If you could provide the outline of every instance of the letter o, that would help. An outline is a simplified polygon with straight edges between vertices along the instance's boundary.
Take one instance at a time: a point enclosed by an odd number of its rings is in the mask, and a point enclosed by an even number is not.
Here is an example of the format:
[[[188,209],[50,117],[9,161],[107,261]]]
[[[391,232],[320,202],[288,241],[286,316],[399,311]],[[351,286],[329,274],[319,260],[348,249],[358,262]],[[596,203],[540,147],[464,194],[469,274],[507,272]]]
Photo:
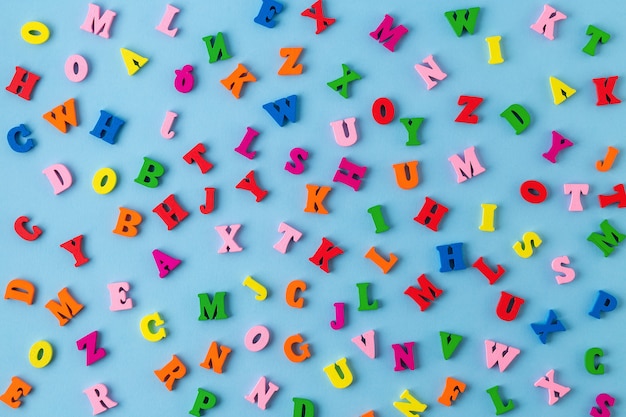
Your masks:
[[[48,40],[50,35],[50,31],[48,27],[44,24],[40,22],[32,21],[24,24],[21,29],[21,35],[24,40],[28,43],[37,45],[44,43]]]
[[[395,111],[394,105],[388,98],[382,97],[375,100],[372,106],[372,116],[376,122],[383,125],[388,124],[394,119]]]
[[[32,366],[36,368],[42,368],[47,366],[51,361],[53,357],[53,349],[50,343],[44,340],[40,340],[32,345],[29,352],[29,360]]]
[[[76,54],[72,55],[66,60],[64,69],[66,77],[73,82],[80,82],[84,80],[88,74],[89,70],[88,64],[85,58],[80,55]]]
[[[520,188],[520,192],[523,198],[528,202],[534,204],[538,204],[544,202],[548,195],[548,192],[545,186],[541,182],[533,180],[528,180],[523,183]]]
[[[256,352],[263,350],[268,344],[270,340],[270,335],[269,331],[266,327],[259,325],[252,328],[247,332],[244,338],[244,343],[246,347],[249,351]]]
[[[92,182],[92,186],[95,192],[99,194],[107,194],[111,192],[115,187],[117,182],[117,177],[116,173],[113,169],[105,167],[97,171],[94,175]]]

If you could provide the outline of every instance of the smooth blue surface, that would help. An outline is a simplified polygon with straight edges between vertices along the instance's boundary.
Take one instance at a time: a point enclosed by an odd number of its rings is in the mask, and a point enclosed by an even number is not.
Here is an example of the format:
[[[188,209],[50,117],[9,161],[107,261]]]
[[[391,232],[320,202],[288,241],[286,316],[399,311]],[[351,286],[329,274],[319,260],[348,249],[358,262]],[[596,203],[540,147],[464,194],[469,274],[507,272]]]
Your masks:
[[[0,90],[1,132],[24,123],[37,143],[28,153],[15,153],[5,141],[0,150],[3,204],[0,213],[2,285],[17,277],[35,282],[38,291],[32,306],[13,300],[0,301],[0,391],[15,374],[34,387],[15,415],[92,415],[92,409],[82,390],[103,382],[118,406],[106,412],[107,416],[188,415],[199,387],[215,393],[219,403],[205,415],[293,415],[293,396],[313,400],[317,416],[359,416],[373,409],[377,416],[402,416],[392,405],[406,388],[428,407],[423,416],[493,415],[495,409],[486,390],[498,384],[502,396],[517,405],[509,416],[586,416],[602,391],[616,397],[615,411],[623,407],[620,375],[626,359],[623,297],[626,242],[606,258],[586,237],[605,219],[625,233],[626,220],[616,205],[601,209],[596,198],[624,180],[624,162],[621,153],[608,173],[594,169],[610,145],[623,150],[624,104],[597,107],[593,78],[620,76],[614,94],[625,99],[622,75],[625,69],[622,2],[562,2],[550,4],[569,17],[557,24],[554,42],[528,28],[541,15],[543,1],[427,2],[399,1],[324,1],[324,12],[338,21],[316,36],[314,20],[300,15],[310,1],[286,1],[273,29],[254,23],[261,1],[174,2],[181,11],[173,21],[179,32],[173,39],[155,30],[168,3],[108,1],[98,4],[117,13],[109,40],[81,30],[89,2],[72,0],[61,2],[10,2],[0,15],[0,36],[3,52],[0,81],[8,86],[17,64],[41,76],[30,102]],[[65,286],[86,307],[63,328],[43,305]],[[523,351],[504,373],[485,367],[485,339],[512,345]],[[410,30],[392,53],[369,36],[387,13]],[[486,172],[460,184],[447,158],[473,146]],[[228,291],[228,320],[199,321],[198,294]],[[41,116],[69,98],[76,98],[79,124],[62,135]],[[404,292],[423,273],[444,292],[424,313]],[[475,34],[457,37],[445,18],[445,11],[481,6]],[[279,127],[261,106],[291,95],[298,95],[298,122]],[[191,214],[171,232],[151,210],[172,193]],[[413,221],[427,196],[450,208],[437,233]],[[332,180],[343,156],[368,168],[359,192]],[[102,109],[126,121],[113,145],[90,135]],[[441,274],[437,246],[462,242],[467,269]],[[97,329],[108,356],[87,368],[75,341]],[[138,211],[144,217],[137,238],[127,238],[112,233],[121,206]],[[187,365],[187,374],[170,393],[153,373],[176,355]],[[221,376],[198,366],[213,340],[233,349]],[[336,145],[329,122],[356,116],[359,141],[347,149]],[[57,163],[65,164],[73,174],[73,186],[56,197],[41,170]],[[280,387],[264,412],[244,399],[262,375]],[[239,101],[219,83],[242,62],[258,80],[245,86]],[[330,275],[309,262],[324,236],[346,251],[332,262]],[[355,382],[344,390],[335,389],[321,369],[346,356]],[[305,213],[306,183],[333,187],[325,202],[329,215]],[[169,336],[156,344],[146,341],[139,332],[140,318],[159,311]],[[108,283],[128,280],[134,309],[109,312]],[[418,159],[420,184],[410,191],[396,186],[392,165]],[[299,332],[310,345],[312,357],[302,363],[290,363],[283,353],[283,340]],[[413,66],[431,54],[448,77],[429,91]],[[526,299],[518,317],[512,322],[501,321],[494,312],[502,290]],[[519,136],[499,114],[512,103],[522,104],[532,115],[532,125]],[[153,190],[135,182],[145,156],[163,163],[167,172]],[[304,47],[300,60],[305,69],[301,76],[279,76],[281,47]],[[477,125],[456,123],[459,95],[483,96]],[[44,369],[33,369],[28,360],[30,345],[43,338],[54,345],[54,360]],[[572,388],[554,407],[547,404],[547,390],[532,385],[553,368],[557,382]],[[241,253],[217,254],[222,242],[214,226],[243,224],[236,241],[245,249]],[[92,175],[103,166],[116,170],[119,184],[111,194],[98,196],[91,187]],[[261,323],[272,331],[267,349],[253,354],[244,347],[243,337],[250,328]],[[43,21],[52,31],[47,43],[31,46],[20,37],[20,28],[28,21]],[[416,370],[395,372],[392,344],[414,342]],[[64,62],[72,54],[84,55],[91,69],[83,83],[72,83],[64,76]],[[527,204],[518,193],[520,185],[531,178],[545,183],[550,197],[540,205]],[[209,64],[203,37],[223,32],[231,59]],[[213,169],[204,175],[181,159],[198,141],[205,144]],[[567,328],[541,343],[529,324],[543,322],[552,309]],[[285,304],[284,289],[294,278],[308,282],[305,309],[294,309]],[[436,402],[449,375],[466,383],[468,388],[449,409]],[[564,183],[589,183],[583,212],[568,212],[569,196],[563,194]],[[24,214],[45,231],[36,242],[25,242],[14,233],[13,222]],[[77,268],[60,244],[82,233],[89,263]],[[540,235],[543,243],[528,260],[518,257],[511,246],[530,230]],[[273,249],[284,221],[305,234],[285,255]],[[395,103],[395,121],[383,126],[373,120],[370,106],[380,96]],[[160,280],[151,253],[155,248],[183,260],[179,268]],[[613,35],[592,57],[582,52],[590,23]],[[551,259],[567,254],[577,275],[572,283],[557,285]],[[348,100],[325,85],[340,77],[344,63],[363,77],[351,83]],[[252,169],[269,195],[258,204],[250,193],[234,187]],[[471,264],[482,255],[492,267],[499,263],[508,271],[493,287]],[[589,315],[600,289],[617,297],[618,307],[598,320]],[[387,275],[363,256],[373,246],[400,259]],[[350,339],[373,328],[377,334],[377,358],[371,361]],[[419,146],[409,148],[400,117],[424,117]],[[550,148],[553,129],[574,142],[553,164],[540,156]],[[590,375],[583,366],[586,349],[602,347],[606,375]],[[292,175],[282,168],[296,146],[310,151],[303,175]],[[577,90],[576,95],[555,107],[548,81],[553,75]],[[184,95],[174,89],[174,70],[193,65],[196,86]],[[127,75],[119,48],[127,48],[150,59],[132,78]],[[444,361],[438,332],[449,331],[465,337],[452,358]],[[371,298],[379,301],[379,310],[358,312],[357,283],[369,282]],[[486,36],[502,35],[503,64],[489,66]],[[235,152],[248,126],[260,132],[250,148],[258,152],[252,161]],[[495,232],[480,232],[481,203],[497,204]],[[270,296],[260,303],[242,282],[248,274],[267,286]],[[166,111],[176,111],[175,138],[166,141],[159,133]],[[368,208],[380,204],[390,229],[377,235]],[[330,326],[336,302],[346,302],[346,327],[334,331]],[[203,216],[204,187],[217,187],[216,211]]]

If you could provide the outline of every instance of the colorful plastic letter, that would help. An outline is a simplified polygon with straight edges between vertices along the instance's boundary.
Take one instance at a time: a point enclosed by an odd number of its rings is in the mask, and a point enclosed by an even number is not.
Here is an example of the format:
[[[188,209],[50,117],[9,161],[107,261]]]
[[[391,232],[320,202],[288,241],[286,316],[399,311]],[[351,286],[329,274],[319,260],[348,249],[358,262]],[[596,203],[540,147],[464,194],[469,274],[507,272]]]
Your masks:
[[[347,359],[344,357],[335,362],[330,364],[323,368],[324,373],[325,372],[333,386],[338,389],[344,389],[351,385],[353,381],[353,375],[347,363]]]
[[[446,245],[437,246],[436,248],[439,253],[440,259],[440,267],[439,272],[447,272],[466,269],[463,257],[463,243],[459,242]]]
[[[589,315],[598,319],[602,317],[601,313],[611,312],[616,308],[618,304],[617,300],[614,296],[607,292],[600,290],[598,292],[596,300],[589,314]]]
[[[358,311],[367,311],[374,310],[378,309],[378,300],[370,301],[368,291],[370,283],[356,283],[358,289],[359,297],[359,304]]]
[[[344,327],[345,321],[345,303],[334,303],[333,305],[335,309],[335,319],[330,322],[330,327],[334,330],[338,330]]]
[[[224,36],[222,32],[218,32],[215,36],[211,35],[206,36],[202,38],[206,45],[207,50],[209,57],[209,63],[214,63],[221,60],[225,60],[231,58],[231,55],[228,53],[226,45]]]
[[[166,111],[166,114],[160,130],[161,136],[166,139],[171,139],[176,135],[172,128],[174,121],[178,115],[177,113],[170,111]]]
[[[618,153],[619,153],[619,149],[609,146],[606,154],[604,160],[596,162],[596,168],[598,171],[605,172],[609,170],[612,166]]]
[[[143,317],[140,322],[140,330],[143,337],[147,340],[151,342],[157,342],[161,340],[167,336],[166,328],[160,326],[164,326],[165,322],[161,317],[158,312],[153,313]]]
[[[268,292],[266,287],[257,281],[252,278],[251,276],[247,276],[242,283],[242,285],[247,287],[253,290],[256,294],[255,299],[259,301],[263,301],[267,298]]]
[[[110,144],[114,144],[116,141],[116,137],[118,132],[120,128],[125,122],[125,121],[101,109],[99,118],[93,129],[89,133],[94,136],[101,139]]]
[[[257,352],[262,350],[269,344],[270,340],[270,334],[268,329],[264,326],[259,325],[253,327],[248,331],[244,337],[244,344],[247,349],[252,352]]]
[[[545,323],[531,323],[531,327],[536,334],[539,338],[542,344],[547,344],[549,334],[562,331],[566,331],[566,329],[562,322],[559,320],[556,314],[553,310],[549,310],[547,318]]]
[[[445,406],[451,406],[453,401],[457,401],[456,400],[459,394],[464,392],[466,388],[466,384],[452,377],[448,377],[443,391],[441,395],[438,399],[438,401]]]
[[[24,24],[21,29],[21,36],[27,43],[37,45],[45,43],[49,38],[50,34],[50,30],[44,23],[35,21],[31,21]]]
[[[6,88],[6,90],[26,100],[30,101],[33,90],[35,86],[41,77],[19,66],[15,66],[15,73],[10,84]]]
[[[83,30],[94,34],[106,39],[110,38],[110,30],[116,14],[113,10],[107,10],[100,16],[100,8],[97,4],[89,3],[87,15],[83,23],[79,28]]]
[[[426,65],[418,64],[415,65],[415,69],[426,84],[427,90],[429,90],[438,85],[438,82],[441,81],[447,77],[447,74],[443,72],[435,61],[432,55],[428,55],[422,62]]]
[[[376,29],[370,33],[370,37],[376,40],[380,43],[382,43],[385,48],[394,53],[396,45],[401,38],[408,33],[408,29],[402,25],[397,25],[394,29],[393,24],[393,17],[386,14],[382,21]]]
[[[421,145],[417,132],[425,119],[420,117],[414,117],[412,118],[400,118],[399,120],[403,125],[407,131],[408,137],[407,141],[404,146],[417,146]]]
[[[237,233],[241,227],[241,224],[233,224],[235,225],[215,226],[215,229],[222,239],[223,243],[219,250],[217,252],[221,254],[226,253],[239,252],[243,250],[237,243],[234,239]]]
[[[27,241],[33,241],[39,238],[43,232],[41,228],[35,225],[32,226],[32,232],[27,229],[26,224],[31,221],[28,217],[24,216],[20,216],[14,223],[14,228],[17,234],[23,239]]]
[[[614,95],[613,91],[616,83],[619,77],[617,76],[612,76],[607,78],[596,78],[592,80],[596,88],[597,100],[596,106],[608,105],[612,105],[621,103],[621,100]]]
[[[300,297],[297,297],[297,293],[305,291],[307,288],[306,282],[299,280],[292,280],[286,288],[285,298],[288,305],[294,308],[303,308],[304,304],[304,298]]]
[[[0,397],[0,401],[3,401],[5,404],[14,409],[19,408],[22,404],[21,398],[26,396],[31,392],[32,386],[17,376],[12,376],[11,383],[7,389]]]
[[[375,330],[370,330],[363,333],[352,338],[351,341],[362,351],[371,359],[375,359],[376,355]]]
[[[324,200],[328,194],[332,189],[332,187],[326,186],[321,186],[310,184],[306,184],[307,194],[307,202],[304,211],[309,213],[324,214],[328,214],[328,210],[326,208],[323,204]]]
[[[89,261],[89,258],[83,254],[82,244],[83,240],[83,235],[79,235],[61,244],[60,247],[66,250],[72,254],[74,258],[75,262],[74,266],[77,267],[83,265]]]
[[[84,80],[88,74],[89,70],[88,62],[86,60],[83,56],[76,54],[72,55],[66,60],[64,69],[66,77],[71,81],[76,83]]]
[[[564,137],[559,133],[555,131],[552,131],[552,144],[550,149],[548,152],[541,154],[544,158],[553,163],[556,163],[556,158],[559,152],[566,148],[575,145],[570,140]]]
[[[506,292],[502,291],[499,301],[496,308],[496,312],[499,318],[505,321],[510,321],[514,320],[517,316],[521,307],[525,301],[523,298],[515,296]]]
[[[207,352],[206,356],[204,360],[200,365],[202,367],[208,370],[212,370],[218,374],[222,374],[224,365],[226,360],[232,349],[227,346],[223,345],[220,346],[217,342],[213,341],[210,346]]]
[[[138,72],[149,60],[148,58],[141,55],[135,52],[125,48],[121,48],[120,51],[129,76],[131,76]]]
[[[445,12],[444,14],[454,31],[457,37],[461,37],[466,30],[470,35],[474,35],[476,23],[480,9],[479,7],[470,7],[472,8]]]
[[[484,167],[480,163],[475,153],[475,148],[473,146],[464,150],[464,157],[462,158],[455,154],[448,158],[448,159],[455,171],[457,183],[461,183],[478,175],[486,171]]]
[[[586,239],[591,242],[599,248],[603,253],[605,257],[608,257],[614,250],[617,245],[626,238],[626,236],[618,231],[605,219],[600,225],[602,233],[592,232]]]
[[[520,350],[512,346],[508,346],[500,343],[489,340],[485,340],[486,364],[489,369],[493,367],[497,364],[500,372],[504,372],[516,357],[520,354]]]
[[[45,306],[58,320],[60,326],[64,326],[85,307],[77,301],[70,293],[67,286],[60,291],[58,293],[59,302],[52,300],[48,301]]]
[[[584,361],[587,372],[593,375],[603,375],[605,372],[605,368],[604,364],[598,362],[598,358],[603,357],[604,353],[602,349],[596,347],[586,350]]]
[[[109,291],[111,303],[109,309],[112,311],[119,311],[131,309],[133,308],[133,302],[132,298],[128,297],[127,293],[130,289],[130,286],[128,282],[116,282],[106,285]]]
[[[517,255],[523,258],[528,258],[532,256],[534,252],[533,248],[538,248],[542,244],[542,240],[539,235],[534,232],[525,232],[522,237],[522,242],[518,241],[514,243],[513,248]]]
[[[503,274],[504,274],[505,270],[499,263],[496,267],[496,271],[493,271],[485,262],[482,256],[476,260],[472,266],[480,271],[487,279],[490,285],[493,285],[496,281],[500,279]]]
[[[395,114],[395,108],[393,102],[389,99],[385,97],[382,97],[375,100],[372,106],[372,115],[374,119],[378,124],[385,125],[390,123],[393,121]]]
[[[40,340],[32,345],[29,351],[29,361],[32,366],[39,369],[46,367],[50,363],[53,358],[53,353],[54,353],[52,345],[48,342],[44,340]]]
[[[343,97],[347,99],[349,96],[348,87],[351,82],[361,79],[361,75],[355,71],[350,69],[346,64],[342,64],[342,69],[343,75],[339,78],[335,80],[328,82],[327,85],[333,90],[339,93]]]
[[[333,182],[340,182],[351,187],[354,191],[358,191],[361,185],[362,178],[365,174],[367,170],[367,167],[358,165],[354,163],[343,157],[340,162],[338,169],[335,174],[333,178]]]
[[[255,138],[259,135],[259,132],[254,129],[250,127],[246,127],[246,132],[239,146],[234,149],[237,152],[249,159],[253,159],[256,155],[256,151],[249,151],[249,147],[250,147],[253,140]]]
[[[280,127],[283,127],[288,121],[292,123],[297,122],[298,115],[297,108],[297,95],[292,95],[273,102],[268,102],[262,106]]]
[[[118,405],[118,403],[111,399],[108,395],[108,387],[103,384],[97,384],[93,386],[84,390],[83,392],[87,397],[92,407],[93,411],[93,415],[96,415],[106,411]]]
[[[417,399],[407,390],[405,390],[401,393],[400,398],[408,401],[403,401],[393,402],[393,406],[397,409],[403,414],[407,417],[420,417],[419,413],[424,412],[428,406]]]
[[[406,342],[403,344],[392,344],[392,349],[394,353],[395,364],[394,369],[395,372],[406,370],[406,369],[413,370],[415,369],[415,362],[413,350],[413,346],[415,345],[415,342]]]
[[[312,263],[320,267],[320,269],[327,273],[330,273],[330,269],[329,262],[334,258],[344,253],[343,249],[336,245],[331,241],[324,237],[323,237],[320,245],[315,254],[311,257],[309,259]]]
[[[212,409],[217,403],[217,397],[212,393],[199,387],[198,392],[192,408],[188,413],[194,416],[200,417],[204,411]]]
[[[610,40],[611,36],[610,34],[592,25],[588,25],[586,32],[586,36],[587,35],[591,36],[591,38],[582,50],[584,52],[591,56],[595,56],[597,44],[600,43],[605,44]]]
[[[338,145],[344,147],[348,147],[353,145],[357,142],[358,138],[358,134],[356,128],[356,117],[351,117],[345,119],[334,121],[330,123],[331,128],[332,128],[335,140]]]
[[[61,164],[55,164],[46,168],[41,172],[46,176],[53,188],[54,194],[57,195],[71,187],[73,178],[69,170],[65,165]]]
[[[531,122],[531,117],[528,111],[522,106],[518,104],[512,104],[499,115],[506,119],[515,131],[516,135],[520,134],[527,129]]]
[[[260,409],[265,410],[269,402],[275,393],[279,390],[279,386],[271,382],[266,380],[266,377],[262,376],[259,380],[251,392],[247,395],[244,398],[252,404],[256,403]]]
[[[240,99],[244,83],[253,82],[257,81],[256,77],[242,64],[240,62],[237,67],[227,78],[220,80],[220,83],[228,90],[229,90],[236,99]]]
[[[286,357],[291,361],[295,363],[299,363],[311,357],[310,349],[309,348],[309,344],[301,344],[305,341],[300,334],[296,334],[289,337],[285,340],[283,348]],[[301,345],[297,348],[302,352],[297,354],[294,349],[295,345]]]
[[[170,37],[176,36],[178,28],[170,28],[172,21],[176,14],[181,10],[169,4],[166,5],[166,10],[159,24],[155,29],[161,32]]]
[[[471,96],[461,95],[458,100],[457,105],[466,105],[456,118],[455,122],[474,124],[478,123],[479,117],[473,113],[484,100],[483,98]]]
[[[160,278],[164,278],[166,276],[181,264],[181,260],[172,257],[166,254],[159,250],[156,249],[152,251],[152,254],[158,269]]]
[[[397,262],[398,258],[395,254],[391,253],[389,255],[389,259],[386,259],[377,252],[375,247],[371,247],[365,255],[365,257],[375,263],[381,270],[383,274],[387,274],[391,270],[395,264]]]
[[[286,58],[284,63],[278,71],[278,75],[284,76],[291,75],[298,75],[302,74],[304,68],[302,64],[297,62],[304,48],[300,47],[285,47],[280,49],[279,53],[281,57]]]
[[[182,222],[187,217],[189,213],[177,202],[174,194],[170,194],[164,201],[151,210],[160,217],[166,225],[168,230],[172,230]]]
[[[216,292],[212,300],[210,295],[206,293],[198,294],[200,310],[200,315],[198,319],[199,321],[227,319],[229,317],[227,312],[226,303],[226,298],[227,292]]]
[[[393,167],[394,171],[397,185],[402,189],[407,190],[415,188],[419,184],[418,165],[418,161],[408,161],[410,162],[394,164]]]
[[[589,191],[589,184],[564,184],[564,192],[566,195],[569,194],[571,195],[568,211],[583,211],[583,207],[581,203],[581,195],[587,195]]]
[[[550,76],[549,80],[550,86],[552,93],[555,105],[559,105],[567,99],[576,93],[576,90],[555,77]]]
[[[574,269],[570,267],[564,266],[570,264],[570,260],[568,256],[560,256],[552,260],[551,266],[553,271],[562,273],[564,275],[556,275],[555,278],[559,285],[565,284],[571,282],[575,278],[576,274]]]
[[[322,0],[318,0],[308,8],[301,12],[301,16],[308,17],[315,19],[316,23],[316,30],[315,35],[319,34],[330,26],[335,23],[336,19],[326,17],[323,12],[323,4]]]
[[[417,216],[413,220],[423,225],[436,232],[438,231],[439,224],[444,216],[448,211],[447,207],[433,200],[428,197],[425,197],[425,202]]]
[[[35,142],[33,138],[28,138],[22,143],[18,142],[18,138],[21,136],[25,138],[31,135],[31,131],[23,124],[21,124],[13,128],[8,131],[7,136],[7,140],[9,145],[13,151],[20,153],[24,153],[29,151],[35,146]]]
[[[254,22],[259,24],[268,28],[273,28],[278,23],[273,20],[276,15],[280,13],[283,9],[283,4],[274,0],[262,0],[262,4],[258,14],[254,19]]]
[[[403,293],[407,295],[413,299],[419,306],[421,311],[424,311],[430,307],[431,303],[443,293],[443,290],[438,288],[428,280],[424,273],[417,278],[418,287],[409,286]]]
[[[86,365],[89,366],[94,363],[104,358],[107,354],[105,349],[98,347],[98,331],[93,331],[75,342],[78,350],[85,350],[86,354]]]
[[[550,40],[554,40],[554,36],[555,22],[566,19],[567,17],[566,15],[545,3],[544,8],[542,13],[538,19],[530,28],[536,32],[543,35]]]
[[[128,209],[120,206],[119,210],[119,214],[116,226],[112,232],[122,236],[129,237],[135,237],[139,231],[138,226],[142,223],[142,218],[141,214],[134,210]]]
[[[12,279],[7,285],[4,296],[4,299],[11,299],[24,302],[29,305],[33,303],[36,291],[35,285],[31,282],[27,280],[21,279]]]
[[[546,375],[535,382],[533,386],[544,388],[548,390],[548,404],[553,405],[556,403],[570,391],[570,388],[559,384],[554,381],[555,377],[554,376],[555,372],[552,368],[552,370],[548,371]]]
[[[116,187],[117,183],[117,175],[115,171],[110,168],[106,167],[98,170],[94,175],[92,182],[92,186],[95,192],[99,194],[104,195],[109,193]]]
[[[496,415],[500,415],[510,411],[515,408],[514,402],[508,399],[505,405],[499,393],[499,386],[495,386],[485,390],[490,396],[493,403],[496,409]]]
[[[489,56],[488,64],[493,65],[500,64],[504,62],[502,55],[500,43],[502,37],[498,35],[499,36],[492,36],[485,38],[488,46]]]
[[[263,189],[257,184],[257,180],[255,176],[255,172],[256,171],[252,170],[247,173],[245,177],[237,184],[235,188],[250,191],[254,196],[257,203],[263,200],[267,195],[268,191]]]
[[[463,339],[463,337],[459,335],[441,331],[440,336],[443,356],[445,360],[450,359],[453,354],[456,350],[458,346]]]
[[[174,388],[174,383],[178,380],[182,379],[187,373],[187,369],[183,362],[175,355],[172,355],[172,359],[162,368],[153,372],[161,382],[165,383],[165,387],[171,392]]]
[[[274,249],[283,254],[286,254],[288,247],[290,242],[298,242],[303,234],[299,231],[291,226],[283,222],[279,223],[278,232],[283,233],[283,235],[279,241],[273,246]]]

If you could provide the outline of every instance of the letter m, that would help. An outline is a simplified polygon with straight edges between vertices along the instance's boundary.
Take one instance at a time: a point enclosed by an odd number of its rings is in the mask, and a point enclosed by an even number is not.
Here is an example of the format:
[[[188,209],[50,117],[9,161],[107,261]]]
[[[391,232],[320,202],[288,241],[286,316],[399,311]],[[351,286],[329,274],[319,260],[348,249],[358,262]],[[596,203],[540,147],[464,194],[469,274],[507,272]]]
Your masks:
[[[228,318],[228,314],[226,313],[225,300],[226,292],[216,292],[212,300],[209,294],[198,294],[200,305],[200,313],[199,320],[203,321],[206,320],[215,320]]]
[[[455,171],[457,176],[457,182],[460,183],[475,176],[485,172],[485,168],[480,163],[475,152],[475,148],[473,146],[464,150],[464,159],[457,155],[453,155],[448,159]]]
[[[48,301],[45,306],[58,320],[60,326],[63,326],[69,322],[76,314],[82,310],[83,305],[76,301],[69,292],[68,288],[63,288],[58,294],[59,302],[52,300]]]
[[[397,42],[409,31],[404,25],[399,25],[392,29],[393,19],[390,15],[386,15],[380,24],[377,29],[370,33],[370,36],[380,43],[383,43],[383,46],[392,52],[394,52]]]
[[[87,15],[84,22],[79,28],[83,30],[100,36],[107,39],[110,37],[110,29],[116,15],[115,11],[107,10],[100,16],[100,6],[90,3]]]
[[[608,220],[604,220],[600,225],[603,234],[595,232],[591,233],[587,238],[587,240],[595,244],[603,253],[605,257],[608,257],[619,243],[626,238],[626,236],[618,231],[611,225],[609,224]]]
[[[443,291],[435,286],[426,278],[425,274],[422,274],[417,280],[419,287],[414,287],[410,286],[403,292],[413,299],[419,306],[421,311],[425,311],[436,298],[440,296]]]

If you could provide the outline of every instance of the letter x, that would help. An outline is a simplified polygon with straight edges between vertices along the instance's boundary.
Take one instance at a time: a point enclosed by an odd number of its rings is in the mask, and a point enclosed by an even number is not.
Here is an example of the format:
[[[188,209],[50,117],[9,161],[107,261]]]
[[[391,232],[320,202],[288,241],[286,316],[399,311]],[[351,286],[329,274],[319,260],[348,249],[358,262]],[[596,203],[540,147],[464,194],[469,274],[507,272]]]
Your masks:
[[[566,329],[562,322],[558,320],[556,314],[553,310],[549,310],[548,316],[545,323],[532,323],[531,326],[540,339],[541,343],[546,344],[548,336],[551,333],[559,331],[565,331]]]
[[[554,379],[555,370],[550,370],[546,375],[535,382],[534,385],[535,387],[539,387],[547,389],[549,397],[548,400],[549,405],[553,405],[561,398],[567,394],[570,390],[570,388],[556,383]]]
[[[324,16],[323,11],[323,7],[322,0],[317,0],[309,9],[305,9],[301,14],[303,16],[312,18],[316,20],[316,34],[320,33],[333,24],[337,20],[333,18],[328,18]]]
[[[222,246],[218,251],[218,253],[239,252],[243,250],[234,240],[236,234],[242,225],[236,223],[235,225],[225,226],[216,226],[215,229],[223,240],[224,242]]]

